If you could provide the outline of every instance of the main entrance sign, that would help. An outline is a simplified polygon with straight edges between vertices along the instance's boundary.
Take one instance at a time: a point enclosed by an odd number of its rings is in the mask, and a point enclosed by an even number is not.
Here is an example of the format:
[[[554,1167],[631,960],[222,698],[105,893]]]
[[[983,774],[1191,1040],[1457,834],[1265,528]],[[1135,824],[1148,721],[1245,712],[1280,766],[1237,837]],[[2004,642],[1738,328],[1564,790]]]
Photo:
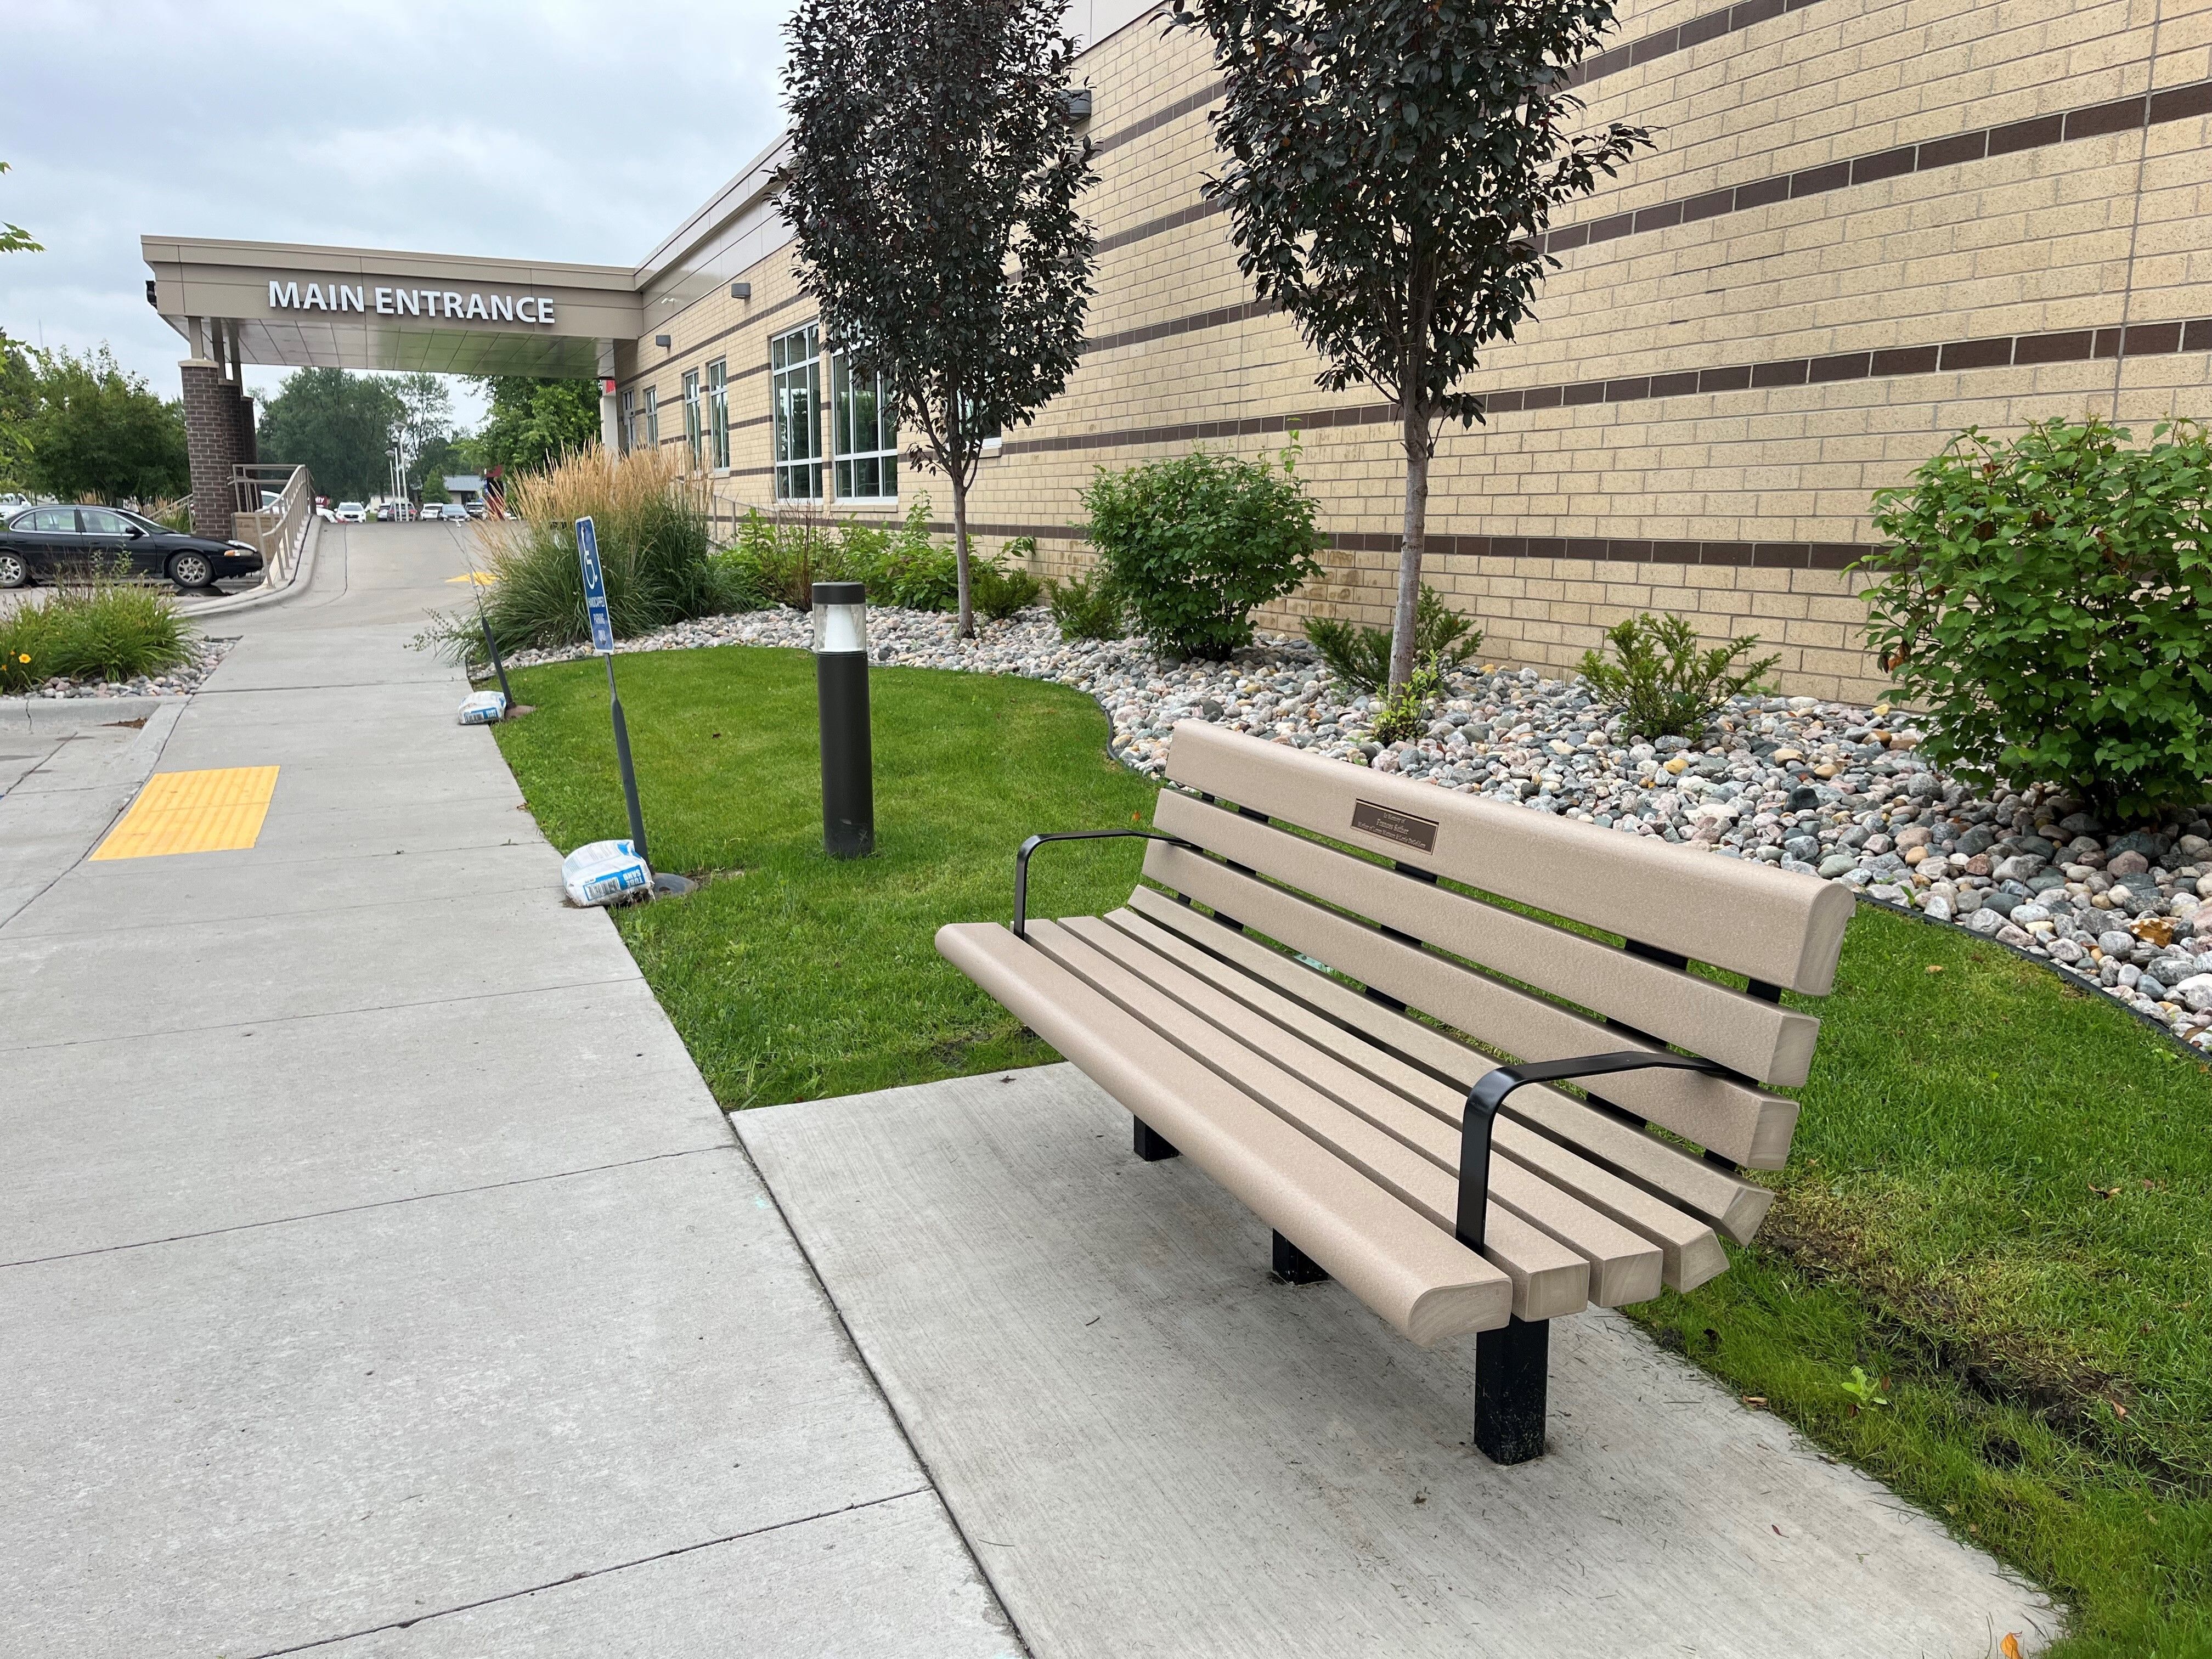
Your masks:
[[[552,326],[556,321],[553,301],[549,296],[389,287],[270,279],[268,284],[270,307],[273,310],[348,312],[386,315],[514,322]]]

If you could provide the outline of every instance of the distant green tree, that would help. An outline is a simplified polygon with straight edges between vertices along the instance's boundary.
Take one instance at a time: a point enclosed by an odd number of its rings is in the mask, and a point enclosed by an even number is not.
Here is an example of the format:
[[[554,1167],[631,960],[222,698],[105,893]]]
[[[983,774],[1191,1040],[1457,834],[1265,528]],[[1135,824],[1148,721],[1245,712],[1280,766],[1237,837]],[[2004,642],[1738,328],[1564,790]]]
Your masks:
[[[18,489],[29,483],[30,425],[39,406],[38,374],[27,351],[0,334],[0,488]]]
[[[538,471],[564,454],[596,445],[600,440],[599,396],[596,382],[589,380],[546,380],[524,376],[471,377],[489,394],[491,410],[471,445],[478,465],[485,472],[496,466],[513,471]]]
[[[80,358],[64,350],[36,354],[36,403],[24,428],[29,452],[26,469],[31,484],[64,501],[92,495],[109,502],[181,495],[190,487],[182,404],[160,398],[141,377],[125,373],[105,345]]]
[[[389,486],[391,445],[406,412],[399,392],[389,379],[330,368],[301,369],[285,377],[276,395],[264,404],[258,426],[258,450],[263,462],[307,466],[319,494],[336,498],[363,500]]]

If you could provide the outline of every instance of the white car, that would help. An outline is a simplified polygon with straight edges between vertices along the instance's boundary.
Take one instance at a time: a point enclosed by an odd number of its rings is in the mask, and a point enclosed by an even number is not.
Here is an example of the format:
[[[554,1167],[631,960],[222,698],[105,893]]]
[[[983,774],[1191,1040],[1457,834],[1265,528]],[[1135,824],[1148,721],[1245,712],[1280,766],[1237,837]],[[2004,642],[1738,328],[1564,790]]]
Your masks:
[[[363,503],[354,501],[341,501],[336,510],[336,520],[343,523],[367,523],[368,517],[367,508]]]

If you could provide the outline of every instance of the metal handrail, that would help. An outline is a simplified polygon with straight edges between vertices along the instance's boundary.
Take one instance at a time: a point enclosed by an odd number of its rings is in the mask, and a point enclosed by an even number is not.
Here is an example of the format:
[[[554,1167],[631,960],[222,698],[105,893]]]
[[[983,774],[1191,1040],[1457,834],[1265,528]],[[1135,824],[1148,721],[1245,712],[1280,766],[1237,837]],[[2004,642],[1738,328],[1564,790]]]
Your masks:
[[[233,538],[253,545],[263,557],[264,587],[282,587],[293,580],[313,516],[313,482],[306,466],[276,464],[240,464],[234,466],[232,481],[234,502],[244,489],[252,490],[253,509],[234,512]],[[273,508],[259,506],[261,493],[278,475],[285,478]]]

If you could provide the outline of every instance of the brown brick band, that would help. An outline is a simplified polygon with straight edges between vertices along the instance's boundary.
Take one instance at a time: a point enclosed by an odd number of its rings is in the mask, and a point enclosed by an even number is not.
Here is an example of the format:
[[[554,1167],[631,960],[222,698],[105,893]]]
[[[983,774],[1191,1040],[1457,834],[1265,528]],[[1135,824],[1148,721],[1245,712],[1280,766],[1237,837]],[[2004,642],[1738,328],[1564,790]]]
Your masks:
[[[1524,410],[1947,372],[2212,350],[2212,317],[2191,319],[1867,350],[1497,392],[1483,398],[1486,415]],[[1194,422],[1006,441],[1001,453],[1053,453],[1202,441],[1334,427],[1394,424],[1401,418],[1395,404],[1378,403],[1245,419]]]
[[[1624,44],[1586,61],[1570,77],[1569,85],[1579,87],[1753,26],[1756,23],[1817,3],[1817,0],[1741,0],[1671,28],[1659,31]],[[1218,81],[1094,141],[1093,155],[1103,155],[1213,103],[1225,94],[1225,83]]]

